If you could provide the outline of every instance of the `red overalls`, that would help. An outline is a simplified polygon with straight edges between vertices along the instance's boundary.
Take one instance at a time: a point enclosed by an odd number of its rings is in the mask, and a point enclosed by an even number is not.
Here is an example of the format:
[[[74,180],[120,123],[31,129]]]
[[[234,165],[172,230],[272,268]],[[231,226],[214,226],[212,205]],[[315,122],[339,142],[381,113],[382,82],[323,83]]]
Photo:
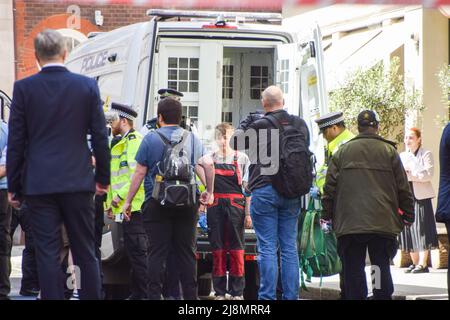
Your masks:
[[[208,235],[212,250],[213,256],[213,285],[216,296],[223,296],[228,292],[232,296],[242,296],[245,283],[244,276],[244,239],[245,199],[242,193],[242,177],[239,169],[237,153],[234,156],[233,164],[222,164],[215,162],[214,203],[208,207],[207,216],[209,231]],[[230,262],[228,288],[227,292],[227,280],[226,274],[227,268],[227,253],[229,254]]]

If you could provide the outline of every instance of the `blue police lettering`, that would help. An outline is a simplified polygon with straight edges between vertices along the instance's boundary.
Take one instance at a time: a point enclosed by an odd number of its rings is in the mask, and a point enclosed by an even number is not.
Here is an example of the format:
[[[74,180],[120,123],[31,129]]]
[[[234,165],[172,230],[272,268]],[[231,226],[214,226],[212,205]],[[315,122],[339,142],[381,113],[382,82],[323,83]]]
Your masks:
[[[96,55],[92,55],[84,58],[82,62],[82,66],[80,71],[81,73],[88,72],[101,67],[105,66],[108,55],[108,50],[101,52]]]

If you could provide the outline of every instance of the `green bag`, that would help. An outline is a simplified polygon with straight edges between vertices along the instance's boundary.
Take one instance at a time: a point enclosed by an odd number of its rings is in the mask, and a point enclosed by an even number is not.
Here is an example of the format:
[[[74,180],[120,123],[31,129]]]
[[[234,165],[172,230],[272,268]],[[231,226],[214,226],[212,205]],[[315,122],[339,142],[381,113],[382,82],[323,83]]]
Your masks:
[[[340,273],[342,267],[341,262],[337,253],[337,240],[334,232],[330,231],[325,233],[320,226],[320,219],[321,205],[319,205],[320,209],[315,209],[315,200],[311,199],[308,206],[308,210],[302,214],[299,220],[298,246],[299,250],[299,256],[301,280],[301,287],[307,291],[304,276],[304,272],[306,275],[306,281],[311,283],[311,277],[320,277],[320,285],[322,285],[322,277],[331,276]]]

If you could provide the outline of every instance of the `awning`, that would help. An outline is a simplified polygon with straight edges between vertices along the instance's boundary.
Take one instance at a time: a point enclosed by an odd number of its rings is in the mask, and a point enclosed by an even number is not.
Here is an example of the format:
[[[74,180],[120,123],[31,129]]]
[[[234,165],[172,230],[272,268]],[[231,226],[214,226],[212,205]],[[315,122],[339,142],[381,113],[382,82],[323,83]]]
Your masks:
[[[324,53],[327,90],[332,90],[338,87],[342,84],[349,73],[359,68],[368,68],[383,60],[388,57],[405,43],[406,35],[403,22],[377,29],[359,33],[342,38],[331,45]]]

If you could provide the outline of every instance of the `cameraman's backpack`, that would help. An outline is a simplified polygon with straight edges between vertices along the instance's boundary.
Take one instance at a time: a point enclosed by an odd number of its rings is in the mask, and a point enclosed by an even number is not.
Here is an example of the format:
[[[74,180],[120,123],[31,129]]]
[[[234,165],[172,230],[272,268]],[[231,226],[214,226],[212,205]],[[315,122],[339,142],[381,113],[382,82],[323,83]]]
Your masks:
[[[312,159],[313,155],[310,151],[304,133],[293,125],[293,116],[289,115],[289,124],[285,127],[274,115],[266,115],[265,118],[270,122],[279,130],[279,149],[280,159],[278,172],[272,176],[272,185],[278,193],[287,198],[298,198],[310,192],[313,180],[313,163]]]
[[[155,131],[161,138],[165,145],[162,161],[157,164],[158,173],[155,178],[154,189],[153,188],[152,198],[158,201],[163,207],[178,208],[191,207],[195,205],[197,200],[196,193],[197,188],[192,163],[183,147],[183,146],[189,134],[186,130],[178,141],[172,141],[168,139],[159,131]],[[191,152],[195,152],[192,148]]]

